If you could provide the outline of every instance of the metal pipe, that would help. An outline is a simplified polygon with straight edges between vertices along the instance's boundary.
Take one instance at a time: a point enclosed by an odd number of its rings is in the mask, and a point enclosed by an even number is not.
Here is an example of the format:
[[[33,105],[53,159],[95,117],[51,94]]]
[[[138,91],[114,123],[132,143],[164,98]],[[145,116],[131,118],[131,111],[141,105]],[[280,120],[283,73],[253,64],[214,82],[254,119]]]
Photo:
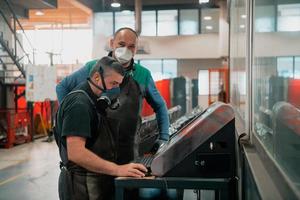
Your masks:
[[[138,36],[139,34],[140,36],[142,26],[141,24],[141,20],[142,4],[142,0],[135,0],[135,30]]]

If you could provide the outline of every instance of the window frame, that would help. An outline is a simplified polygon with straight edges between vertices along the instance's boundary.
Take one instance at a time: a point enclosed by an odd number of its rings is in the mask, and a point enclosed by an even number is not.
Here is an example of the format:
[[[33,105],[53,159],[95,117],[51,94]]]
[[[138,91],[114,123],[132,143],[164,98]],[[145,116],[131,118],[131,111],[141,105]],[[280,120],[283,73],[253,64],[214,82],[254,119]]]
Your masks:
[[[298,190],[295,185],[283,171],[279,164],[275,160],[273,156],[269,152],[257,136],[253,127],[254,102],[254,98],[253,94],[254,90],[252,86],[254,82],[253,78],[254,72],[252,67],[254,62],[253,49],[254,43],[254,25],[253,27],[255,6],[254,1],[248,1],[244,0],[246,4],[247,18],[247,26],[246,35],[247,39],[246,44],[246,70],[247,76],[246,80],[247,92],[247,101],[245,111],[245,119],[235,111],[236,115],[236,123],[237,137],[245,132],[247,137],[243,137],[241,140],[240,150],[244,153],[239,153],[240,159],[238,159],[238,163],[241,167],[239,174],[242,179],[241,185],[242,189],[240,196],[240,198],[247,199],[245,195],[248,193],[245,179],[249,176],[253,177],[254,183],[258,191],[260,199],[278,198],[281,199],[297,199],[300,195]],[[251,174],[250,175],[246,175],[244,170],[246,165],[249,165]],[[229,6],[231,9],[231,4],[233,5],[234,0],[229,0]],[[231,37],[229,37],[229,46],[231,43]],[[231,30],[229,28],[229,35],[232,35]],[[294,67],[296,57],[294,55]],[[274,27],[278,27],[276,23]]]

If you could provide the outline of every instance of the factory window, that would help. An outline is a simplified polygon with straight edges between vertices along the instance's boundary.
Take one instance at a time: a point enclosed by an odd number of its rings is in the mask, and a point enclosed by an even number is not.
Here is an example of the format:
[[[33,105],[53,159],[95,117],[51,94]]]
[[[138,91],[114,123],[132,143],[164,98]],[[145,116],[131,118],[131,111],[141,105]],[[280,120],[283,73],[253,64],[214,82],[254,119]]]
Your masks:
[[[272,5],[264,4],[260,4],[257,2],[256,1],[257,5],[256,8],[255,27],[255,31],[258,32],[274,32],[275,30],[275,5],[271,4]],[[241,17],[243,17],[242,15]]]
[[[133,29],[135,28],[135,25],[134,12],[130,11],[123,11],[121,12],[116,12],[115,15],[115,30],[119,30],[117,29],[124,27],[129,27]]]
[[[277,72],[278,76],[292,78],[300,78],[300,61],[299,57],[277,57]]]
[[[255,10],[255,32],[269,32],[280,31],[278,32],[285,31],[300,31],[300,4],[298,3],[291,4],[283,0],[280,0],[275,3],[272,1],[256,1]],[[293,1],[296,2],[298,1]]]
[[[296,4],[279,4],[278,7],[278,25],[277,30],[280,31],[300,31],[300,4],[298,3]]]
[[[86,61],[91,59],[92,51],[92,29],[57,29],[55,30],[26,30],[25,33],[36,49],[35,54],[35,64],[50,64],[51,59],[50,54],[52,54],[53,64],[68,64],[85,63]],[[24,42],[24,47],[26,52],[30,52],[28,47]],[[84,40],[80,40],[79,38],[84,38]]]
[[[159,10],[158,13],[158,26],[157,35],[159,36],[178,35],[178,14],[177,10]]]
[[[201,33],[218,33],[219,31],[219,17],[220,13],[219,9],[215,8],[211,8],[207,9],[202,9],[201,12]]]
[[[156,11],[142,11],[142,28],[141,35],[144,36],[156,36]]]
[[[199,70],[198,77],[198,89],[199,95],[209,95],[209,71],[207,70]]]
[[[142,25],[141,36],[155,36],[184,35],[194,35],[199,34],[199,27],[201,23],[203,33],[215,33],[219,32],[219,9],[216,8],[212,9],[204,8],[206,9],[201,9],[202,13],[202,17],[199,18],[200,9],[191,9],[169,10],[158,10],[142,11]],[[122,27],[129,27],[134,29],[135,27],[134,11],[125,10],[127,11],[115,12],[115,19],[112,12],[100,12],[94,14],[94,34],[101,34],[107,37],[113,34],[113,30],[116,30]]]
[[[163,73],[163,78],[173,78],[177,77],[177,60],[173,59],[163,59],[162,62],[163,68],[162,75]]]
[[[94,15],[94,19],[93,21],[94,25],[93,29],[94,33],[95,36],[102,35],[106,36],[111,36],[113,33],[113,13],[111,12],[101,12],[99,13],[95,13]]]
[[[197,9],[186,9],[184,10],[180,10],[180,35],[194,35],[199,33],[199,10]]]
[[[140,60],[139,63],[143,66],[150,70],[151,73],[153,78],[155,81],[164,79],[173,78],[177,76],[177,60],[171,59],[159,59],[157,60]]]
[[[255,29],[253,33],[253,54],[252,79],[253,95],[251,98],[253,110],[252,121],[252,128],[256,136],[283,172],[289,177],[289,180],[299,186],[300,179],[299,170],[299,150],[295,147],[300,145],[300,137],[299,133],[300,119],[300,100],[299,93],[300,87],[299,70],[299,58],[292,55],[298,55],[300,48],[299,44],[300,32],[296,32],[292,34],[280,33],[282,34],[261,34],[259,30]],[[300,0],[292,1],[297,3],[290,4],[286,1],[280,0],[273,4],[278,8],[277,31],[300,31]],[[256,18],[260,18],[260,12],[258,16],[255,14],[260,11],[256,9],[260,5],[265,3],[270,5],[270,0],[259,1],[260,4],[255,4],[254,11],[254,21],[257,22]],[[270,44],[270,40],[275,45],[268,48],[264,48]],[[274,35],[272,41],[267,38]]]
[[[140,64],[150,70],[151,73],[154,80],[156,81],[162,79],[162,65],[161,60],[140,60]]]
[[[285,77],[289,77],[293,78],[294,77],[293,64],[293,57],[278,57],[277,60],[277,72],[278,76]]]

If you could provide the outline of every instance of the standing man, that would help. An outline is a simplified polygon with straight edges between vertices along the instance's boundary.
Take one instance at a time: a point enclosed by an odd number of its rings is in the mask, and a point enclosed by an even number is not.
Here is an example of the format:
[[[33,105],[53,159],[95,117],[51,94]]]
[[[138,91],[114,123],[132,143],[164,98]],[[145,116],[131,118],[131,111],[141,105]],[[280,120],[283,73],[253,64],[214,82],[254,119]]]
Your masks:
[[[98,61],[92,68],[89,78],[78,86],[77,88],[67,95],[61,103],[57,115],[55,134],[61,159],[61,172],[59,180],[59,195],[61,200],[83,200],[87,199],[94,200],[108,200],[113,198],[113,191],[114,187],[113,176],[122,176],[143,177],[147,170],[143,165],[133,163],[122,165],[115,164],[116,160],[116,140],[115,130],[118,126],[115,121],[111,121],[103,115],[110,101],[114,100],[120,91],[119,86],[123,80],[124,73],[123,66],[111,57],[107,56]]]
[[[154,84],[150,71],[142,66],[134,62],[133,58],[137,49],[138,36],[135,31],[130,28],[125,27],[116,31],[110,43],[112,51],[108,54],[120,62],[125,70],[125,78],[120,86],[121,90],[120,98],[120,107],[115,110],[107,109],[107,117],[119,120],[120,124],[119,138],[117,146],[118,146],[118,163],[122,164],[130,162],[134,157],[134,138],[140,121],[140,113],[142,105],[142,100],[144,97],[156,113],[157,122],[160,134],[159,139],[155,145],[156,147],[168,141],[169,137],[169,119],[166,104]],[[85,80],[92,67],[98,60],[94,60],[87,63],[85,66],[64,79],[61,82],[56,88],[57,95],[59,101],[81,82]]]

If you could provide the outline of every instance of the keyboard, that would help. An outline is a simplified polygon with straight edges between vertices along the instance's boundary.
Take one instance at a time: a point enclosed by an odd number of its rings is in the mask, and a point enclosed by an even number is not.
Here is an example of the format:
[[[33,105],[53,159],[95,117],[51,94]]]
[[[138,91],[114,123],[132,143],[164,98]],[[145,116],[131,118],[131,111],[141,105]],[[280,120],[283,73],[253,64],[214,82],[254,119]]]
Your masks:
[[[188,124],[192,123],[192,122],[204,113],[205,113],[206,110],[201,109],[200,107],[197,107],[193,109],[193,111],[189,114],[185,115],[176,120],[175,122],[170,125],[169,130],[170,139],[174,138],[180,131],[180,130]]]
[[[143,164],[146,168],[150,168],[152,162],[155,156],[150,154],[146,154],[148,155],[144,155],[144,156],[137,159],[136,160],[137,163],[139,163]]]
[[[200,115],[204,113],[205,111],[199,107],[195,107],[192,112],[179,118],[173,123],[171,125],[169,128],[170,141],[179,133],[181,129],[194,120]],[[140,163],[146,166],[146,167],[150,167],[151,163],[155,156],[156,155],[146,154],[145,155],[140,157],[135,160],[135,162]],[[143,130],[147,129],[147,127],[145,125]],[[147,149],[152,148],[153,144],[152,146]],[[157,133],[156,135],[159,133],[157,132],[155,133]],[[149,123],[148,125],[150,125]]]

